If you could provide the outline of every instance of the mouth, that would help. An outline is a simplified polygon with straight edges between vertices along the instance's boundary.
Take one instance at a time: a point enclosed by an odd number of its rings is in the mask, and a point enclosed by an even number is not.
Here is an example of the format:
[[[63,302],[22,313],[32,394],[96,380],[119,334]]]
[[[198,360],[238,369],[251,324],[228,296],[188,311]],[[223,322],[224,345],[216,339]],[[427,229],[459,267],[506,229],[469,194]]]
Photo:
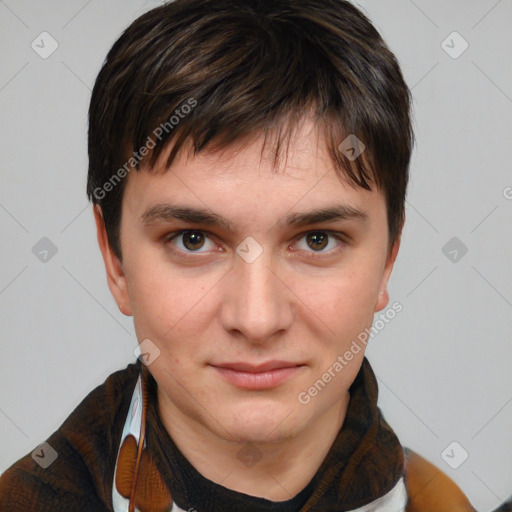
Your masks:
[[[282,361],[269,361],[264,363],[256,365],[244,362],[228,362],[211,365],[226,381],[240,388],[256,390],[270,389],[276,387],[296,375],[304,365],[299,363],[295,363]]]

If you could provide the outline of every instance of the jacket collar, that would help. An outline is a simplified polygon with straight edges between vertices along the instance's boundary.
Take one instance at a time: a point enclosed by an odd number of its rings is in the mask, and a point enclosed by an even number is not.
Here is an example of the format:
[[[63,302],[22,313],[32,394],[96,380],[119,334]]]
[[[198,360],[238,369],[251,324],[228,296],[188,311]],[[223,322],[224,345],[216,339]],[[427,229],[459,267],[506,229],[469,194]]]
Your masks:
[[[404,454],[403,449],[397,437],[385,420],[377,405],[378,395],[378,387],[377,380],[369,362],[365,356],[359,372],[350,389],[351,398],[344,423],[327,456],[317,472],[320,478],[320,483],[302,511],[319,511],[356,510],[367,505],[391,492],[399,483],[404,474]]]
[[[300,512],[336,512],[340,511],[363,512],[402,512],[406,508],[407,498],[404,482],[404,451],[397,437],[384,419],[380,410],[377,406],[378,392],[377,380],[369,362],[365,357],[359,372],[350,388],[350,399],[344,423],[326,457],[314,477],[315,483],[313,493],[302,508]],[[146,376],[149,390],[148,413],[149,431],[153,433],[150,437],[148,450],[165,483],[170,491],[188,484],[184,481],[180,482],[180,474],[172,474],[172,461],[178,461],[195,473],[195,477],[214,488],[218,485],[208,481],[193,468],[179,451],[163,426],[157,413],[156,394],[156,383],[146,368],[142,368],[142,374]],[[141,428],[143,389],[139,375],[125,422],[123,436],[131,434],[139,441],[138,433]],[[128,502],[117,491],[113,481],[113,498],[114,512],[128,512]],[[174,502],[172,512],[182,511]],[[198,510],[203,510],[200,504],[190,504]],[[152,443],[151,438],[158,441]],[[219,510],[226,509],[222,505]]]

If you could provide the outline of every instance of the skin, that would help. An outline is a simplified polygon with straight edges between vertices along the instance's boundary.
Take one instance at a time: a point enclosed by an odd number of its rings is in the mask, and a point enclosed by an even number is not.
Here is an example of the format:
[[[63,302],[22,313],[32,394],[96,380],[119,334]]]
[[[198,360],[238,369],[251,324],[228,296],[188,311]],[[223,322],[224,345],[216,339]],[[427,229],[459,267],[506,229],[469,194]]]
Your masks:
[[[288,500],[305,487],[323,461],[343,423],[350,397],[348,390],[360,368],[364,354],[363,349],[306,405],[297,400],[300,393],[308,390],[349,347],[358,334],[371,326],[374,314],[386,307],[389,301],[387,285],[399,247],[399,238],[388,251],[387,213],[383,192],[377,189],[369,191],[350,185],[338,176],[313,124],[305,120],[290,143],[288,158],[277,173],[272,172],[270,154],[261,153],[263,139],[258,136],[219,152],[207,152],[191,157],[184,151],[168,171],[156,174],[143,170],[128,175],[123,201],[120,236],[123,259],[121,263],[110,250],[99,207],[95,208],[98,240],[105,263],[109,287],[123,315],[132,315],[138,342],[149,338],[161,353],[148,367],[158,384],[158,406],[163,423],[182,453],[203,476],[227,488],[276,501]],[[258,363],[276,359],[302,364],[289,379],[272,388],[263,390],[243,389],[225,380],[214,366],[227,361]],[[205,209],[228,218],[234,229],[169,219],[143,223],[142,216],[147,209],[163,202]],[[367,219],[351,218],[300,226],[278,224],[288,214],[321,208],[333,204],[343,204],[364,213]],[[247,236],[254,238],[264,251],[250,264],[235,252]],[[331,235],[318,248],[307,234],[328,231],[340,233],[342,241]],[[246,465],[238,454],[242,448],[261,458],[253,465]],[[172,233],[188,229],[200,230],[192,242]],[[162,169],[165,153],[155,166]]]

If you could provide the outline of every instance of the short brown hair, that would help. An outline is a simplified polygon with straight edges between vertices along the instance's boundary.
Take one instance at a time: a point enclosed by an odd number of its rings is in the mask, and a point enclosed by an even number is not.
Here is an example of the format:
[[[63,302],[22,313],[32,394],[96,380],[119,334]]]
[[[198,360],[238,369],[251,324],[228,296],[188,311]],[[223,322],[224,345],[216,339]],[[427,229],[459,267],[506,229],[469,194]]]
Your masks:
[[[307,112],[312,112],[323,135],[336,170],[353,184],[368,189],[374,184],[383,190],[386,199],[390,247],[398,236],[403,222],[409,164],[414,140],[411,118],[411,94],[404,80],[397,60],[366,16],[346,0],[177,0],[151,10],[137,19],[124,31],[109,52],[94,86],[89,111],[89,163],[87,193],[92,202],[101,206],[110,245],[118,258],[122,259],[119,234],[124,177],[144,159],[153,165],[163,149],[174,142],[167,163],[168,168],[184,144],[191,143],[195,154],[206,148],[223,148],[255,132],[275,133],[275,164],[284,142]],[[352,133],[366,146],[362,158],[350,159],[338,146]]]

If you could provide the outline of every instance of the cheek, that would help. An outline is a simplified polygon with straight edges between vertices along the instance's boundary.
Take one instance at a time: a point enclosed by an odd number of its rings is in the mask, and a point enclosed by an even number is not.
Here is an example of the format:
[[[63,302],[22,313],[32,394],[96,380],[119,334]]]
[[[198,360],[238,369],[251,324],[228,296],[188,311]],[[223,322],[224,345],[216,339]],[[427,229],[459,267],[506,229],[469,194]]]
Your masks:
[[[318,279],[312,278],[304,281],[303,293],[297,294],[304,298],[305,305],[315,314],[319,321],[323,322],[330,330],[344,338],[348,336],[355,336],[371,324],[373,320],[375,303],[377,299],[380,273],[376,269],[361,263],[349,271],[343,270]]]
[[[134,322],[138,337],[153,337],[162,341],[180,337],[180,333],[185,334],[199,328],[208,318],[209,291],[218,279],[208,276],[193,275],[189,269],[177,269],[163,263],[158,263],[154,256],[134,258],[129,266],[127,274],[128,287],[133,313]],[[150,265],[142,263],[146,261],[157,262]]]

